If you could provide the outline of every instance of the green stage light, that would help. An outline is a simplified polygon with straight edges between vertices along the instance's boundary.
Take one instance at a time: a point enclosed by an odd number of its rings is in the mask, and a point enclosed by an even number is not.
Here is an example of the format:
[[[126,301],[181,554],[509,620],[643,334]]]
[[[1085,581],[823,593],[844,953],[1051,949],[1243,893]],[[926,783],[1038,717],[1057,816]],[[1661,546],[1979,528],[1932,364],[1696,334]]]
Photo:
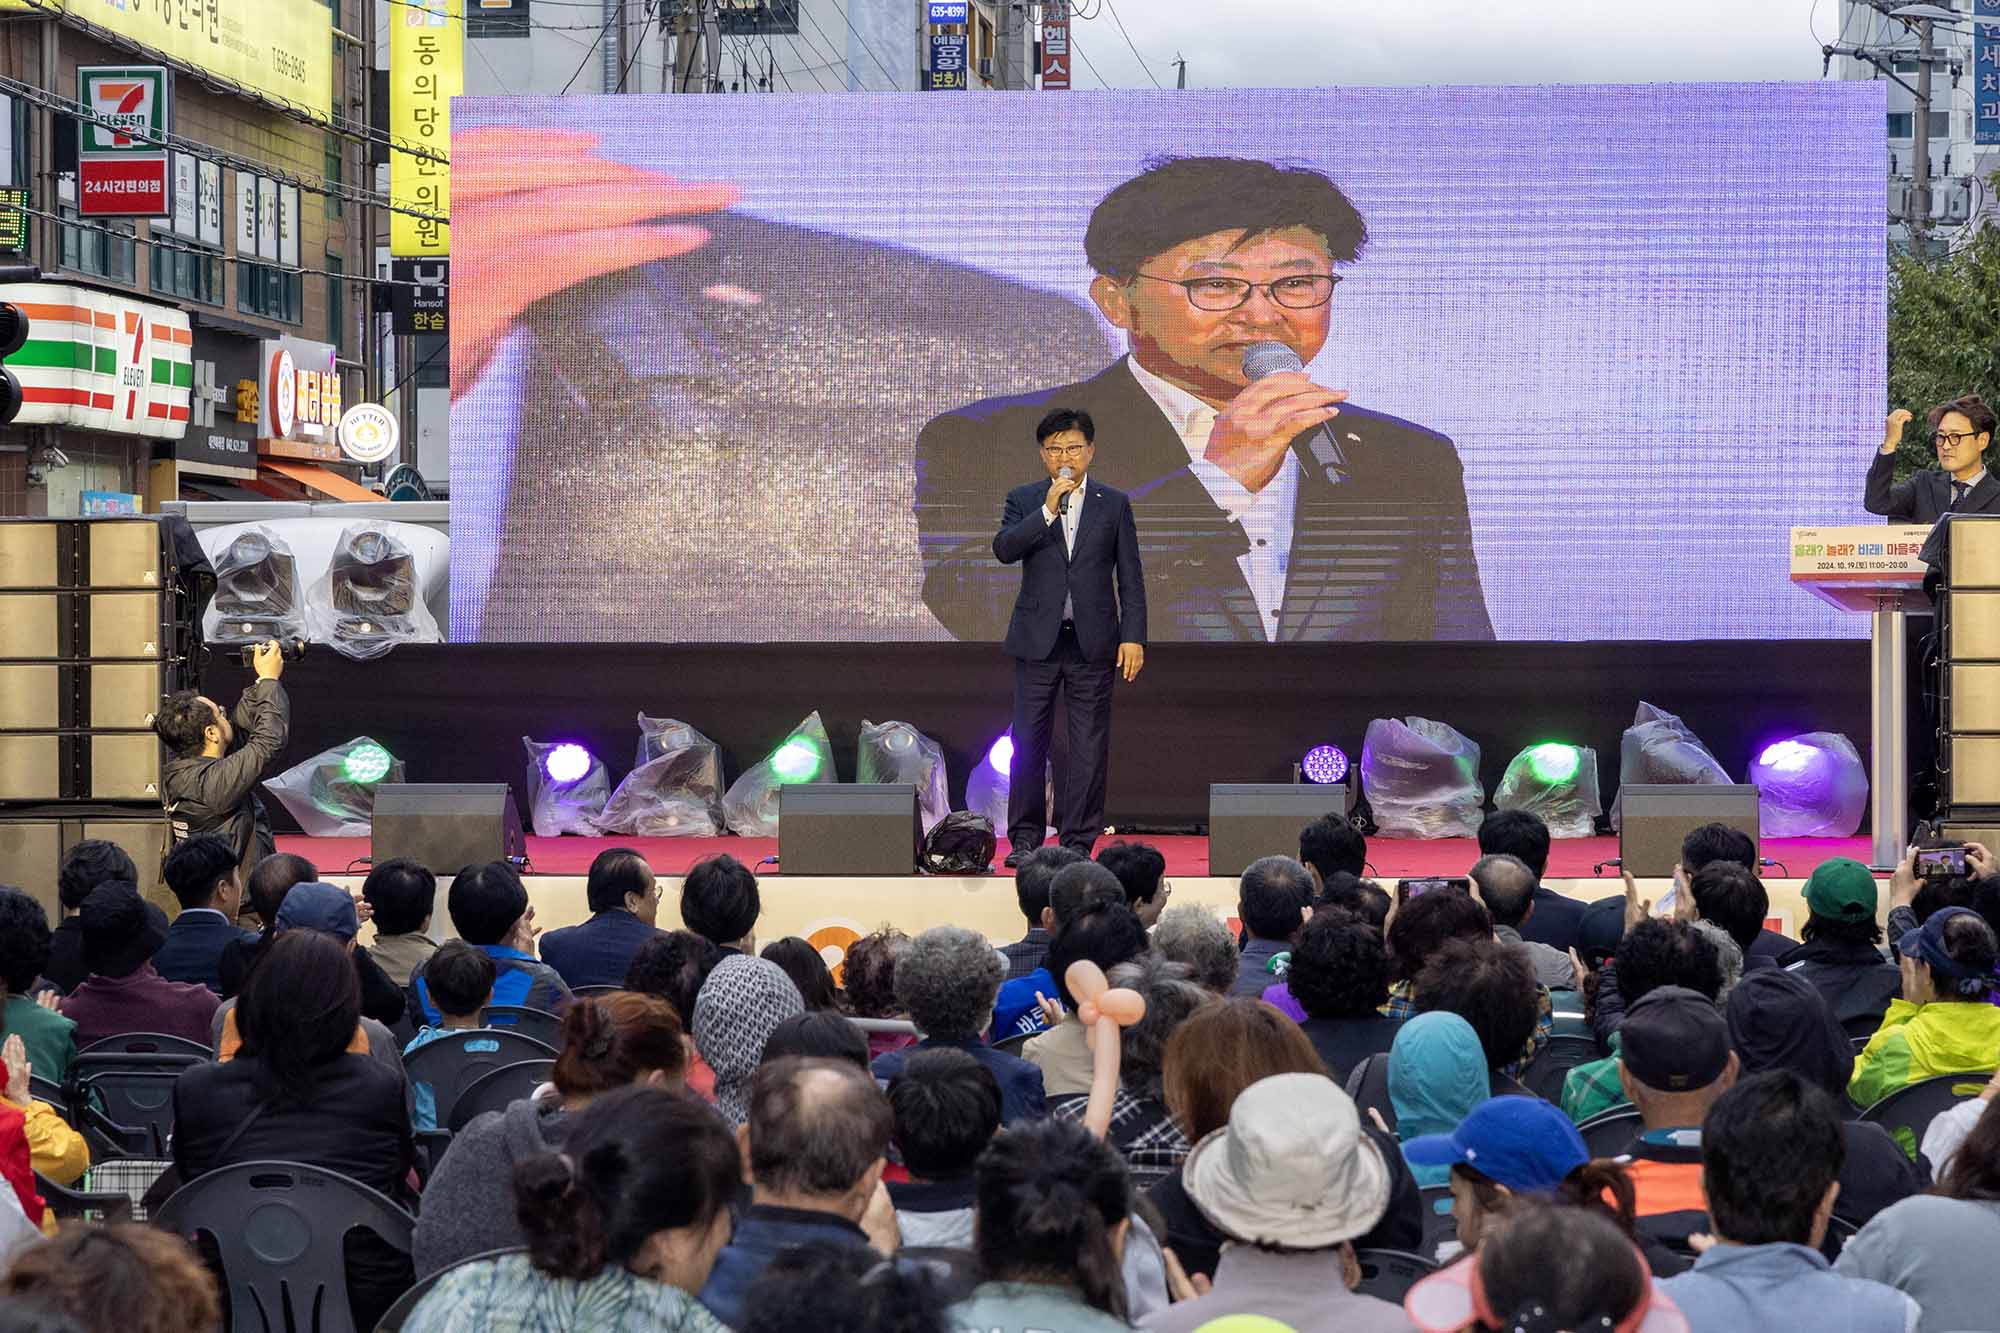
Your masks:
[[[811,782],[820,770],[822,759],[817,747],[803,738],[793,737],[773,753],[769,761],[771,769],[783,783]]]
[[[1575,777],[1580,767],[1581,757],[1577,747],[1559,742],[1545,742],[1532,747],[1528,756],[1529,772],[1538,781],[1547,785],[1554,785],[1570,781]]]
[[[394,760],[385,748],[378,744],[370,742],[358,746],[348,752],[342,763],[343,777],[350,782],[363,785],[370,785],[381,781],[389,772]]]

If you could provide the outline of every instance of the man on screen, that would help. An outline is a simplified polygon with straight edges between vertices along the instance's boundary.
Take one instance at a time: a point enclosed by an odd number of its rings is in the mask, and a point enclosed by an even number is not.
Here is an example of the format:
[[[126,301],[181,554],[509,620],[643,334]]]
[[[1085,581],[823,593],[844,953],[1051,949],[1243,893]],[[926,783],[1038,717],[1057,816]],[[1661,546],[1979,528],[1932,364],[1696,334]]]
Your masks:
[[[1006,478],[1011,444],[1056,403],[1087,411],[1098,423],[1102,481],[1129,494],[1142,539],[1153,619],[1166,640],[1267,641],[1492,639],[1471,536],[1460,461],[1450,438],[1349,402],[1347,392],[1317,385],[1302,371],[1247,375],[1244,354],[1260,344],[1308,365],[1327,342],[1338,266],[1355,261],[1366,239],[1366,223],[1339,189],[1320,172],[1228,157],[1161,160],[1112,190],[1093,211],[1083,244],[1095,277],[1089,295],[1106,320],[1126,334],[1129,354],[1086,381],[1027,394],[979,401],[934,418],[918,437],[916,505],[929,609],[960,639],[997,639],[1006,623],[1007,589],[983,551],[986,497]]]
[[[1089,414],[1057,407],[1038,421],[1034,436],[1048,477],[1009,490],[991,552],[1003,566],[1020,565],[1019,588],[1003,648],[1015,661],[1009,801],[1010,868],[1041,846],[1047,821],[1045,773],[1058,695],[1064,699],[1068,745],[1067,769],[1055,775],[1060,843],[1089,857],[1103,820],[1114,672],[1130,683],[1143,666],[1148,606],[1133,512],[1127,497],[1093,477],[1095,426]]]

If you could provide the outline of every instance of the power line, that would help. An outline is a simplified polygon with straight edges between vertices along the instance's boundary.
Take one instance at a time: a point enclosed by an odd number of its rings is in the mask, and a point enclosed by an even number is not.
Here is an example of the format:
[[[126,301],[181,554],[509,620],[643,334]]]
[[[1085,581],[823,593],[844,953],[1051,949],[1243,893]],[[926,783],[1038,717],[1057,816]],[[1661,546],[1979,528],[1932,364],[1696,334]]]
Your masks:
[[[1160,82],[1153,74],[1149,66],[1134,44],[1119,15],[1112,0],[1104,0],[1106,10],[1112,18],[1141,67],[1155,88],[1162,88]]]
[[[312,176],[214,150],[211,146],[171,133],[141,129],[120,124],[71,99],[42,90],[24,82],[0,74],[0,89],[25,101],[87,123],[114,129],[128,137],[169,148],[252,175],[267,177],[314,194],[365,207],[378,207],[427,220],[447,221],[444,215],[405,206],[375,192],[342,185],[337,187],[321,177]]]
[[[853,36],[888,81],[891,89],[902,86],[860,33],[840,0],[833,0],[837,11],[841,14],[848,33]],[[809,20],[827,42],[830,50],[832,46],[831,38],[812,16],[809,7],[802,3],[798,8],[798,12]]]
[[[643,16],[638,33],[632,42],[631,50],[620,72],[615,89],[605,90],[611,92],[624,93],[626,79],[644,46],[645,40],[655,19],[654,0],[645,0]]]
[[[1069,43],[1072,53],[1080,57],[1085,65],[1098,80],[1101,86],[1109,89],[1115,86],[1105,79],[1090,60],[1087,54],[1076,40],[1074,28],[1072,29]]]
[[[585,50],[584,56],[563,86],[558,95],[566,95],[573,84],[590,61],[598,46],[608,33],[610,28],[618,19],[618,13],[614,10],[598,28],[596,36]]]

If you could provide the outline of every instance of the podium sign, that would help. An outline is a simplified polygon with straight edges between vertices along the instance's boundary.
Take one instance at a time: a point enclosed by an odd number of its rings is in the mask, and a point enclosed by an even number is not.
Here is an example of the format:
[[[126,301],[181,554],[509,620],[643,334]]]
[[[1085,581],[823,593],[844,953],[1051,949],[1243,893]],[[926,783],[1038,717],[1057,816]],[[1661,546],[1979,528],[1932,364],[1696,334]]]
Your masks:
[[[1906,603],[1922,607],[1926,566],[1917,556],[1931,530],[1925,525],[1866,525],[1792,528],[1790,577],[1793,583],[1843,611],[1870,614],[1872,643],[1870,790],[1873,869],[1892,870],[1903,856],[1908,813]]]

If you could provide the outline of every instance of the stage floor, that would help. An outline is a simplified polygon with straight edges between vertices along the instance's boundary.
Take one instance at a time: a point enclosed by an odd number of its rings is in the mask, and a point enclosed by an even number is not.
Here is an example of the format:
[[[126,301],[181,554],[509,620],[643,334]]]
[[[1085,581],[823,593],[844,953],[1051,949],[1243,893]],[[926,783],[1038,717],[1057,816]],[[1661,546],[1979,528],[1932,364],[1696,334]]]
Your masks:
[[[758,863],[778,855],[778,840],[734,837],[698,838],[598,838],[529,836],[526,843],[531,875],[582,876],[598,853],[616,845],[639,849],[659,876],[677,878],[698,861],[725,851],[767,875],[781,873],[782,865]],[[1389,839],[1369,839],[1369,861],[1376,877],[1385,880],[1433,875],[1462,875],[1480,855],[1474,839]],[[1767,878],[1805,879],[1820,862],[1843,855],[1867,864],[1871,850],[1869,838],[1766,839],[1763,856],[1780,864],[1767,868]],[[279,849],[304,855],[326,875],[365,874],[370,841],[365,838],[316,838],[280,835]],[[1553,844],[1546,876],[1549,881],[1594,879],[1593,867],[1619,855],[1617,837],[1558,840]],[[1166,859],[1169,879],[1209,877],[1206,837],[1131,835],[1158,848]],[[998,862],[1006,850],[1004,842],[996,853],[995,872],[1009,874]],[[1606,867],[1603,876],[1616,883],[1616,868]],[[1104,838],[1099,848],[1118,838]]]

